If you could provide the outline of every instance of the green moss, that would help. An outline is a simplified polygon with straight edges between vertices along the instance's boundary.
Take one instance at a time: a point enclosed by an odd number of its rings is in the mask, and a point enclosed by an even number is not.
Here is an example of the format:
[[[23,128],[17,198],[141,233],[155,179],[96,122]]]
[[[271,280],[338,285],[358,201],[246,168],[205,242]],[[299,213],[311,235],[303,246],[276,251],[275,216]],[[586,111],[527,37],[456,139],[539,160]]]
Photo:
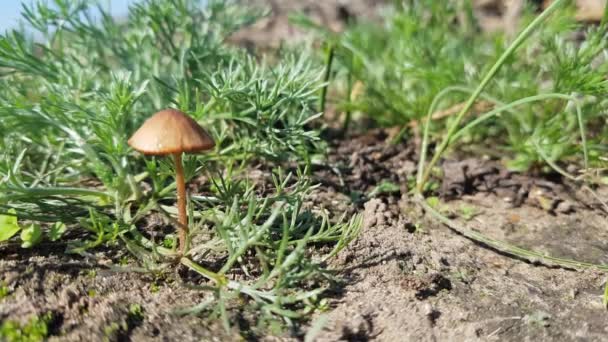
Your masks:
[[[4,321],[0,327],[0,340],[5,341],[19,342],[42,341],[48,336],[48,329],[47,325],[52,318],[51,313],[47,313],[39,317],[35,316],[29,320],[26,324],[22,325],[20,323],[10,320]]]
[[[111,341],[116,340],[118,336],[122,331],[126,331],[128,328],[127,324],[125,322],[119,323],[113,322],[110,324],[105,326],[103,330],[104,330],[104,341]]]
[[[8,287],[5,283],[0,283],[0,299],[3,299],[8,296],[11,292],[9,288]]]
[[[152,282],[154,283],[150,284],[150,292],[153,293],[157,293],[160,289],[160,287],[156,282]]]
[[[129,305],[129,313],[128,315],[130,319],[137,320],[137,321],[142,320],[144,316],[142,307],[138,304],[134,303]]]

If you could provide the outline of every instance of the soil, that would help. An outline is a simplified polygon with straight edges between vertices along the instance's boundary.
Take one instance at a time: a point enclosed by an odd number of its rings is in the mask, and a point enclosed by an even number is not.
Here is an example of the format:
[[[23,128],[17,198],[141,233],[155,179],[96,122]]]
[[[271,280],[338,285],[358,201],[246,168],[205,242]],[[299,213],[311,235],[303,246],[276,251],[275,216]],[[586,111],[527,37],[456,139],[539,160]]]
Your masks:
[[[422,214],[407,194],[405,186],[401,191],[368,198],[368,194],[383,180],[405,185],[415,171],[416,149],[412,143],[390,145],[385,141],[390,135],[381,129],[333,142],[329,148],[329,167],[319,167],[313,175],[322,184],[310,198],[309,206],[327,209],[333,212],[364,212],[364,227],[360,235],[331,265],[346,280],[342,287],[334,289],[329,310],[313,318],[324,320],[323,328],[315,338],[319,341],[351,341],[519,340],[600,341],[608,334],[608,317],[602,302],[605,273],[590,269],[582,271],[529,262],[500,253],[466,238]],[[186,289],[175,277],[155,278],[132,269],[119,272],[106,266],[118,264],[124,253],[119,250],[104,250],[87,258],[64,254],[64,246],[56,245],[24,250],[14,245],[0,246],[0,281],[9,288],[11,294],[0,300],[0,318],[26,322],[31,316],[51,312],[50,341],[114,340],[157,341],[241,340],[236,328],[227,334],[218,322],[192,316],[177,316],[173,311],[203,301],[204,292]],[[557,256],[595,263],[608,263],[608,233],[605,228],[607,216],[592,198],[557,177],[543,178],[510,173],[496,161],[477,159],[443,162],[444,180],[439,188],[442,210],[455,220],[489,236]],[[141,305],[142,315],[133,315],[130,309],[133,304]],[[607,192],[599,188],[600,196],[606,198]]]
[[[391,134],[380,129],[330,142],[328,162],[312,170],[316,181],[322,184],[310,198],[308,206],[332,211],[337,214],[363,212],[365,225],[360,235],[331,265],[345,279],[344,286],[333,289],[329,310],[314,317],[312,325],[319,321],[323,328],[314,339],[320,341],[469,341],[484,340],[519,341],[523,340],[602,341],[608,333],[608,316],[602,302],[606,274],[595,269],[575,270],[522,260],[499,252],[464,237],[424,215],[410,199],[406,186],[415,172],[418,148],[413,140],[392,146],[386,142]],[[120,264],[124,251],[108,249],[87,257],[64,254],[65,246],[55,244],[25,250],[13,245],[0,245],[0,284],[8,288],[9,294],[0,300],[0,320],[26,321],[33,316],[50,312],[49,341],[202,341],[243,340],[236,328],[228,334],[218,322],[194,316],[177,316],[173,311],[203,301],[204,292],[189,289],[178,282],[182,277],[156,277],[127,268],[120,272],[107,266]],[[460,158],[443,162],[443,179],[437,190],[443,212],[456,221],[491,237],[556,256],[601,264],[608,264],[608,216],[589,194],[557,176],[524,175],[508,172],[499,161],[480,158]],[[285,32],[286,21],[272,17],[268,22],[257,26],[259,33],[240,33],[234,40],[250,39],[257,46]],[[327,25],[339,29],[348,13],[361,14],[359,3],[376,3],[363,0],[348,8],[330,6]],[[378,185],[388,181],[398,184],[401,191],[368,196]],[[480,1],[480,9],[492,13],[491,1]],[[600,197],[608,201],[607,189],[596,189]],[[142,315],[132,313],[134,303],[141,307]],[[283,336],[267,340],[297,340],[291,337]],[[257,34],[267,36],[258,42]],[[311,6],[313,12],[322,6]]]
[[[608,329],[608,318],[602,299],[605,273],[595,270],[579,271],[530,262],[502,254],[468,239],[422,215],[406,193],[392,194],[363,200],[360,206],[364,216],[364,228],[359,238],[344,251],[334,265],[348,281],[326,316],[325,330],[317,336],[319,341],[394,341],[493,340],[510,341],[533,340],[572,341],[576,340],[595,341],[605,340]],[[602,264],[607,262],[606,215],[588,195],[554,176],[547,179],[508,172],[499,162],[476,159],[443,162],[444,179],[439,190],[442,210],[456,221],[488,236],[551,255]],[[389,136],[381,130],[365,135],[351,138],[332,147],[331,160],[343,168],[341,192],[368,193],[384,179],[404,184],[413,175],[415,154],[411,144],[392,146],[383,141]],[[321,175],[326,186],[331,187],[331,173]],[[605,189],[600,196],[606,198]]]
[[[132,271],[116,272],[103,265],[119,264],[119,255],[111,250],[104,250],[86,259],[64,253],[65,246],[54,245],[52,249],[47,249],[43,246],[30,251],[15,247],[0,246],[0,282],[9,288],[9,295],[0,300],[0,321],[9,320],[25,324],[33,317],[50,313],[49,332],[49,341],[147,341],[151,340],[162,341],[221,341],[238,339],[238,335],[230,335],[217,323],[191,316],[178,316],[172,312],[182,307],[189,307],[203,299],[203,291],[190,290],[181,285]],[[130,313],[131,305],[140,305],[141,315]]]

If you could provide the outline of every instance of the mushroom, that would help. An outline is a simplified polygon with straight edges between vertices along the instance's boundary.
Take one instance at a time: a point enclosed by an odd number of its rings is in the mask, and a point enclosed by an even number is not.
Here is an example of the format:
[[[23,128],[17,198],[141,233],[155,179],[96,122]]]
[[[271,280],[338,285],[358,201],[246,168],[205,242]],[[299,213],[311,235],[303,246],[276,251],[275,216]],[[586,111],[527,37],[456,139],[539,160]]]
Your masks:
[[[216,145],[210,136],[196,121],[179,110],[173,109],[166,109],[158,112],[148,119],[144,123],[127,142],[131,147],[145,155],[155,155],[160,156],[173,155],[175,163],[177,194],[179,233],[179,245],[181,253],[185,253],[188,230],[186,207],[186,192],[182,160],[182,153],[195,153],[211,149]]]

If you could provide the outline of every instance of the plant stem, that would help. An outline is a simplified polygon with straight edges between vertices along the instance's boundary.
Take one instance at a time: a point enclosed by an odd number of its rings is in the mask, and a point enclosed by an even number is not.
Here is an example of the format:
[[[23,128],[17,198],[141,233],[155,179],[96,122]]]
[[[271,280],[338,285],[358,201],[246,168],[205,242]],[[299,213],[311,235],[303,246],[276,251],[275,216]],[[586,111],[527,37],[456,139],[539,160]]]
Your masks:
[[[331,70],[333,62],[334,56],[334,48],[333,44],[330,44],[327,49],[326,60],[326,64],[324,78],[324,84],[321,91],[320,104],[320,112],[323,113],[325,112],[325,108],[326,102],[327,92],[329,84],[329,80],[331,75]]]
[[[198,264],[185,256],[180,259],[180,263],[200,274],[206,278],[215,282],[220,287],[228,284],[228,280],[222,275],[211,271]]]
[[[540,25],[545,19],[559,8],[567,0],[556,0],[551,5],[523,30],[496,62],[482,80],[457,116],[449,128],[447,133],[432,158],[419,181],[417,185],[417,191],[421,192],[431,173],[433,168],[438,161],[442,154],[447,148],[461,121],[464,116],[471,108],[479,96],[491,80],[496,74],[505,62],[514,52]],[[427,125],[430,123],[427,118]]]
[[[548,93],[528,97],[517,100],[507,104],[505,104],[481,115],[477,118],[473,120],[455,133],[450,140],[450,144],[455,142],[467,132],[477,125],[491,118],[499,115],[503,112],[508,111],[512,113],[517,114],[513,109],[518,106],[535,102],[551,99],[558,99],[570,101],[574,104],[576,110],[577,118],[582,116],[580,105],[576,102],[576,98],[565,94],[555,93]],[[582,142],[586,141],[584,137],[584,127],[581,127],[581,121],[579,121],[579,131],[583,132],[581,135]],[[586,156],[586,143],[582,143],[583,155]]]
[[[349,71],[347,81],[347,101],[349,105],[350,106],[354,100],[353,91],[353,77],[352,72]],[[342,135],[346,135],[348,129],[351,122],[352,112],[350,108],[346,110],[345,117],[342,130]],[[351,57],[350,69],[352,70],[352,59]]]
[[[472,240],[484,244],[501,252],[527,260],[533,263],[540,261],[552,265],[556,265],[562,267],[569,267],[579,269],[595,268],[604,271],[608,270],[608,265],[604,264],[597,264],[569,259],[555,257],[539,252],[532,250],[527,250],[503,241],[492,239],[483,234],[461,225],[450,219],[433,208],[427,203],[420,193],[416,193],[414,198],[417,204],[446,226]]]
[[[607,4],[604,8],[604,10],[602,18],[600,24],[602,26],[606,26],[608,23],[608,6]]]
[[[179,236],[179,248],[182,254],[186,253],[186,249],[188,230],[188,225],[186,207],[186,193],[184,176],[181,153],[175,153],[174,155],[176,175],[177,196],[178,216],[178,220],[179,224],[178,228]]]
[[[109,200],[112,198],[105,192],[92,189],[68,187],[38,187],[28,188],[6,187],[1,190],[8,192],[15,192],[14,194],[0,195],[0,202],[5,202],[17,200],[23,198],[40,197],[63,196],[71,196],[96,197],[105,200]]]

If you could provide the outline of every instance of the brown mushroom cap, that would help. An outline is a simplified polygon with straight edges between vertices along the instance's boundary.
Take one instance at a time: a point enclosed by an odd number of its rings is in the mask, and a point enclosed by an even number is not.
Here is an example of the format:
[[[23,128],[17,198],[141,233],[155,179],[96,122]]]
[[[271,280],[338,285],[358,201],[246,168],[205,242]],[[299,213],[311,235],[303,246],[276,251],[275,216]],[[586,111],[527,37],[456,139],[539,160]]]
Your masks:
[[[194,120],[179,110],[173,109],[165,109],[155,114],[147,120],[144,123],[133,135],[128,141],[129,145],[136,150],[147,155],[163,155],[187,152],[198,152],[211,149],[215,146],[214,141],[204,129]]]

